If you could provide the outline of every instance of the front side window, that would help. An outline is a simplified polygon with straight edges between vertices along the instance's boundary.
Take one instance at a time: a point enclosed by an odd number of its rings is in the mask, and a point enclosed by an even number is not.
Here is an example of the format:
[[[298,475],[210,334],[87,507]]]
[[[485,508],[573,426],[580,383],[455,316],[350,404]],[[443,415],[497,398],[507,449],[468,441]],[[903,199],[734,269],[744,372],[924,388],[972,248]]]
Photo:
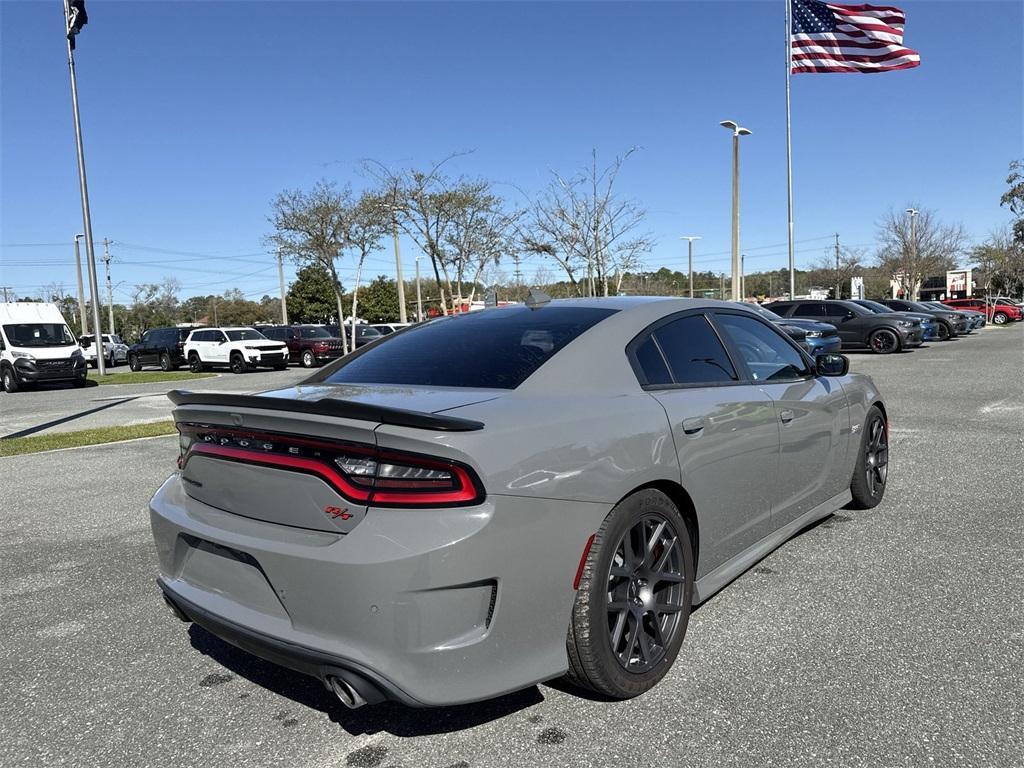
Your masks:
[[[254,329],[239,329],[237,330],[229,330],[225,332],[230,341],[266,340],[268,338]]]
[[[802,378],[808,374],[807,367],[802,356],[774,329],[753,318],[729,314],[717,314],[716,321],[730,338],[746,363],[754,380],[772,382],[792,380]]]
[[[794,313],[797,316],[824,316],[824,306],[820,303],[803,303],[798,305]]]
[[[535,309],[519,305],[436,319],[369,345],[324,376],[324,381],[335,383],[372,383],[459,387],[514,389],[574,339],[617,311],[613,309],[550,305]]]
[[[310,338],[314,339],[319,338],[333,338],[329,332],[323,326],[309,326],[298,329],[301,338]]]
[[[824,316],[830,318],[835,318],[842,319],[856,313],[850,308],[841,304],[826,304]]]
[[[669,366],[674,382],[678,384],[697,384],[730,382],[737,380],[737,375],[721,342],[706,318],[702,315],[690,315],[671,322],[656,329],[652,335]]]
[[[50,347],[72,345],[76,344],[75,339],[66,325],[54,323],[19,323],[17,324],[7,324],[3,326],[4,335],[9,339],[12,346],[17,347]]]

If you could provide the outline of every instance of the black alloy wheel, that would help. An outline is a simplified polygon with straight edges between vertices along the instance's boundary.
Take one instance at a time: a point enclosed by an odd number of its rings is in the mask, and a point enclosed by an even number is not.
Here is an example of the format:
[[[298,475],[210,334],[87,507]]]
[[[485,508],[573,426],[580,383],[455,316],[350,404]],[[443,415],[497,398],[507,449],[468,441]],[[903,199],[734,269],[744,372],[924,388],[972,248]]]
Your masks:
[[[161,370],[166,372],[172,370],[172,366],[169,354],[165,352],[160,354],[159,363]]]
[[[894,331],[883,328],[872,333],[869,340],[869,344],[873,352],[880,354],[889,354],[900,350],[900,340]]]
[[[192,352],[189,357],[189,370],[193,373],[201,373],[203,370],[203,365],[197,353]]]
[[[231,357],[230,362],[230,370],[235,374],[242,374],[248,369],[242,355],[238,353],[234,353]]]
[[[878,505],[883,498],[888,476],[889,454],[888,426],[884,415],[877,406],[872,406],[869,410],[865,421],[860,450],[850,488],[852,497],[850,507],[856,509],[869,509]]]
[[[944,322],[939,322],[937,330],[938,336],[938,340],[943,341],[949,340],[951,336],[951,330],[949,326]]]
[[[136,372],[141,371],[142,365],[137,355],[129,355],[129,366],[131,371]]]
[[[607,576],[607,603],[609,640],[613,653],[625,670],[635,673],[647,672],[662,660],[673,639],[683,610],[685,594],[684,556],[680,539],[668,520],[656,513],[644,517],[627,531],[617,544]]]

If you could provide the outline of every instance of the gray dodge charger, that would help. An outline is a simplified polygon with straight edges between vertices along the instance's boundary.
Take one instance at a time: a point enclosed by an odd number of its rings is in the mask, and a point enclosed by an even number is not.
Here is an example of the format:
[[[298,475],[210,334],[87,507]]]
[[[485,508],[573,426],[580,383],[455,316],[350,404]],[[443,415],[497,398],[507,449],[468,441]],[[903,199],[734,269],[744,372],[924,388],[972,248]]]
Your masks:
[[[160,487],[149,505],[163,594],[172,612],[247,652],[319,679],[349,707],[392,699],[419,707],[482,700],[560,676],[611,698],[635,697],[653,687],[670,669],[683,643],[690,611],[808,524],[842,507],[871,508],[882,499],[887,478],[888,431],[885,405],[870,378],[850,373],[843,355],[808,356],[778,328],[740,305],[713,301],[643,297],[557,301],[534,295],[528,303],[440,319],[397,332],[330,365],[295,387],[250,395],[173,392],[174,416],[180,437],[179,469]]]

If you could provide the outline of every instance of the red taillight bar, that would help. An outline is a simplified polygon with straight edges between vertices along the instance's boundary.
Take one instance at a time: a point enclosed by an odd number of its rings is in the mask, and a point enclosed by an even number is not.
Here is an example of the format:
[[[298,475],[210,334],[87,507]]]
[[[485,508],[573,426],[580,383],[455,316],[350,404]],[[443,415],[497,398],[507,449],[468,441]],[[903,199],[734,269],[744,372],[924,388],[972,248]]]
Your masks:
[[[372,446],[312,439],[281,434],[183,423],[177,425],[179,432],[194,438],[178,463],[183,470],[191,457],[198,454],[213,458],[306,473],[319,477],[343,497],[355,503],[383,506],[407,507],[460,506],[481,503],[486,495],[471,469],[455,462],[409,453],[378,449]],[[365,485],[348,476],[333,461],[337,456],[354,456],[373,458],[379,465],[390,463],[417,468],[444,470],[451,473],[457,487],[438,490],[436,482],[365,476],[360,476],[360,480],[370,480]],[[322,451],[328,455],[300,456],[261,450],[261,446],[248,447],[194,439],[203,432],[227,440],[269,443],[281,449],[307,449],[316,453]]]

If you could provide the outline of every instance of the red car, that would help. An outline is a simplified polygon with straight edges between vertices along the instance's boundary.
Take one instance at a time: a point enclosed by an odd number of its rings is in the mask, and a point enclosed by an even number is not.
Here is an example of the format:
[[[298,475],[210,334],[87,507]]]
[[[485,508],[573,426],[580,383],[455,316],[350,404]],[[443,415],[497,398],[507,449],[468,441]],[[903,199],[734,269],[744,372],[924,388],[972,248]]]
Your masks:
[[[1010,321],[1019,321],[1024,318],[1024,314],[1019,306],[998,300],[994,303],[990,303],[983,298],[966,298],[962,299],[944,299],[943,303],[955,309],[976,311],[984,313],[987,319],[997,325],[1002,325]]]

